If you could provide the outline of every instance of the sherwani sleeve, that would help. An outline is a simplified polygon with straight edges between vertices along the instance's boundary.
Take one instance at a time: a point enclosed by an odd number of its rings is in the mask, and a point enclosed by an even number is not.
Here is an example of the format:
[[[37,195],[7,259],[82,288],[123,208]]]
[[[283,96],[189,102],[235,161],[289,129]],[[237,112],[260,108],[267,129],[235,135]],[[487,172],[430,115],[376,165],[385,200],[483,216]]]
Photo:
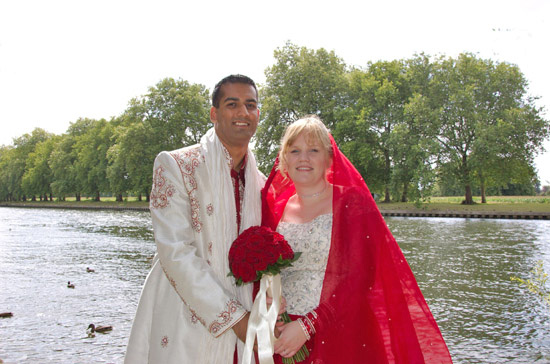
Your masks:
[[[197,213],[196,209],[191,209],[192,200],[189,195],[181,170],[176,160],[168,152],[162,152],[157,157],[154,164],[153,184],[150,207],[157,250],[160,263],[167,278],[183,302],[189,309],[192,321],[199,322],[216,338],[234,326],[247,312],[234,296],[223,287],[207,261],[202,255],[204,251],[201,246],[204,242],[197,241],[193,228],[193,214]]]

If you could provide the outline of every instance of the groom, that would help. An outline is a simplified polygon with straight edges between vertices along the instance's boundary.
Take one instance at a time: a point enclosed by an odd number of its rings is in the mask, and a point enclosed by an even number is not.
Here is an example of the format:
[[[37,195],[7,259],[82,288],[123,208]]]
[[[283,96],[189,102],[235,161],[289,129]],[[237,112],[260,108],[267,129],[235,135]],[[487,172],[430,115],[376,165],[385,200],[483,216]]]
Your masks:
[[[245,341],[249,312],[252,305],[251,285],[236,287],[233,279],[227,277],[228,269],[227,255],[232,242],[245,228],[260,224],[261,212],[260,190],[266,180],[257,169],[255,159],[248,145],[259,123],[258,94],[255,83],[248,77],[241,75],[231,75],[221,80],[213,91],[210,117],[214,126],[202,138],[199,144],[168,152],[160,152],[155,161],[150,207],[157,250],[152,269],[145,282],[129,339],[125,363],[214,363],[233,364]]]

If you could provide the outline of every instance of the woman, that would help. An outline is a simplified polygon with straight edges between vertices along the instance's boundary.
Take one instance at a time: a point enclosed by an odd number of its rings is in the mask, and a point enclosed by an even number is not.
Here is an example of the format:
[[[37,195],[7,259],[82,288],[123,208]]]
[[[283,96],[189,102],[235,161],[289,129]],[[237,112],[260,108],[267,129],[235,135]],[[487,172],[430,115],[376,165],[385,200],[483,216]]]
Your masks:
[[[287,310],[296,321],[280,326],[281,334],[275,345],[275,362],[281,362],[281,356],[289,358],[305,343],[310,353],[307,363],[452,363],[451,358],[445,343],[412,273],[400,249],[385,223],[363,179],[346,157],[340,152],[322,121],[317,116],[308,116],[288,126],[282,141],[280,153],[263,191],[263,224],[277,230],[285,236],[295,251],[302,251],[300,259],[282,272],[283,294],[287,301]]]

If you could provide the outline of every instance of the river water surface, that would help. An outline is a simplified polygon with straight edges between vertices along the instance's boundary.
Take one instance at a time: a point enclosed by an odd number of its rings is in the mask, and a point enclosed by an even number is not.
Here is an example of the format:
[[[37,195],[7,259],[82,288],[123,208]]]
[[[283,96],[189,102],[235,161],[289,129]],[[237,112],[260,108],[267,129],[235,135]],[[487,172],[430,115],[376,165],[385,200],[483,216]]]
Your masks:
[[[14,317],[0,319],[0,358],[6,363],[122,363],[129,333],[143,282],[150,268],[150,258],[155,252],[149,212],[0,208],[0,312],[13,311]],[[550,272],[550,221],[461,219],[453,218],[406,218],[388,217],[386,221],[400,245],[412,269],[443,334],[455,363],[550,363],[550,310],[509,279],[511,275],[526,278],[538,260],[543,260],[546,272]],[[85,328],[91,323],[113,325],[113,331],[88,339]],[[67,280],[75,283],[75,289],[67,289]],[[86,267],[94,268],[95,272],[87,273]]]

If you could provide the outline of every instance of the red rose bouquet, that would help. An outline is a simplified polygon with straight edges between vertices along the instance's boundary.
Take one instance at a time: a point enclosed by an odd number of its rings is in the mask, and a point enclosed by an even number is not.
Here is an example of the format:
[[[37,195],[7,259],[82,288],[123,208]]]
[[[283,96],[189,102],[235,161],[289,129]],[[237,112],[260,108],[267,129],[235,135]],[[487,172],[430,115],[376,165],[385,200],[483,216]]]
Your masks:
[[[278,301],[280,296],[280,275],[281,269],[289,266],[300,257],[301,252],[294,252],[284,237],[280,234],[265,226],[252,226],[241,233],[233,243],[229,251],[229,264],[230,272],[228,276],[234,276],[238,286],[246,283],[260,281],[260,291],[256,297],[249,321],[249,332],[254,331],[251,335],[253,343],[256,331],[250,330],[251,322],[258,318],[252,317],[264,308],[260,303],[265,303],[265,296],[274,290],[272,306],[278,310],[279,305]],[[283,363],[290,364],[305,360],[309,353],[305,345],[291,358],[283,358]],[[288,323],[292,321],[286,312],[281,315],[284,322]],[[270,287],[271,282],[265,278],[275,277],[277,282],[273,283],[274,288]],[[270,334],[273,345],[273,333],[274,321],[270,325]],[[260,345],[262,341],[259,336],[261,331],[258,329],[258,338],[259,352],[261,356]],[[252,348],[247,335],[246,347]],[[274,351],[271,347],[271,356]],[[245,350],[245,359],[247,354]]]

